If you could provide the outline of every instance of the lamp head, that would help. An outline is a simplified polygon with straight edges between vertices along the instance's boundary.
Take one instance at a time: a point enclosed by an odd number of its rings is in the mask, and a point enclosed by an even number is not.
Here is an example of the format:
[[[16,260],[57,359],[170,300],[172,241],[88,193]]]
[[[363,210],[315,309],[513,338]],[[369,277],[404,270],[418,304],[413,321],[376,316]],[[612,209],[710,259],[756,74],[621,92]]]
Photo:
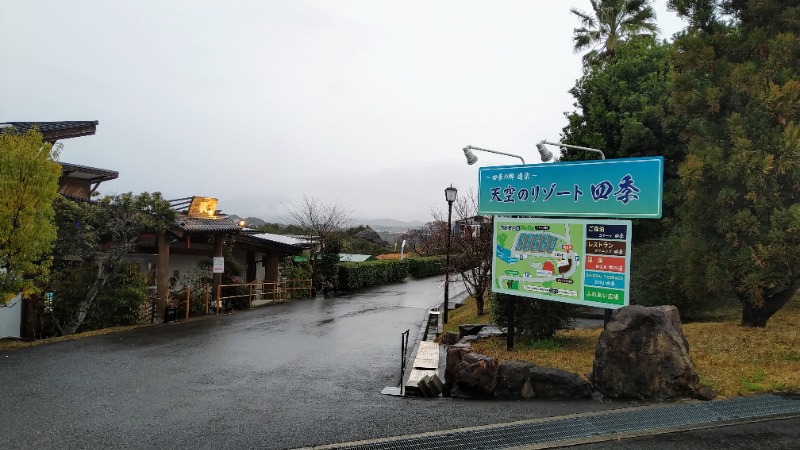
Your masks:
[[[451,185],[451,186],[445,189],[446,202],[450,203],[454,202],[456,199],[457,193],[457,189],[455,188]]]
[[[538,150],[540,154],[540,157],[542,162],[548,162],[552,160],[553,159],[553,155],[551,151],[545,147],[544,140],[536,144]]]
[[[478,159],[471,150],[469,145],[463,149],[463,150],[466,157],[469,165],[473,165]]]

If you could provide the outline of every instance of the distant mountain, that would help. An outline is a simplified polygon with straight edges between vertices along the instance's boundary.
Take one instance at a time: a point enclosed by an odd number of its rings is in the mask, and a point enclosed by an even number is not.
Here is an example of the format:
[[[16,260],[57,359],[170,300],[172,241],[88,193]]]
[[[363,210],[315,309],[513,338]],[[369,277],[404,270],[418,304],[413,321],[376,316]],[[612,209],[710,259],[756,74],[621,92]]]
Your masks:
[[[253,217],[246,217],[245,220],[249,226],[260,226],[266,224],[267,222],[259,218]]]
[[[420,227],[424,225],[424,222],[415,220],[413,221],[404,221],[388,218],[383,218],[379,219],[362,219],[354,221],[359,224],[368,225],[377,231],[383,230],[394,231],[397,229],[401,229],[405,230]]]
[[[235,222],[239,222],[241,220],[245,220],[248,226],[252,227],[259,226],[266,224],[267,222],[262,219],[255,217],[249,217],[243,218],[235,214],[231,214],[226,216]]]
[[[426,223],[418,220],[408,221],[404,221],[388,218],[382,218],[380,219],[357,219],[352,222],[351,226],[364,225],[369,226],[375,231],[380,233],[383,238],[386,239],[385,233],[397,234],[401,234],[410,229],[419,228]],[[255,217],[248,217],[244,219],[249,226],[257,226],[264,225],[268,221]],[[242,219],[239,215],[231,214],[227,217],[237,222]]]

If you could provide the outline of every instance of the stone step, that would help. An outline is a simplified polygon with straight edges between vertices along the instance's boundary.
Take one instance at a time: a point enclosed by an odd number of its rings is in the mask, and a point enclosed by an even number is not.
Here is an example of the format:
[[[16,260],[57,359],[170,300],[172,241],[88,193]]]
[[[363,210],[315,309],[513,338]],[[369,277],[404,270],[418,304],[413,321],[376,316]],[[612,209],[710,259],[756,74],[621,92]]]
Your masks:
[[[414,362],[411,366],[412,370],[405,385],[405,391],[406,395],[412,395],[429,397],[431,396],[435,397],[441,394],[443,386],[438,374],[439,362],[439,344],[431,341],[420,341]]]

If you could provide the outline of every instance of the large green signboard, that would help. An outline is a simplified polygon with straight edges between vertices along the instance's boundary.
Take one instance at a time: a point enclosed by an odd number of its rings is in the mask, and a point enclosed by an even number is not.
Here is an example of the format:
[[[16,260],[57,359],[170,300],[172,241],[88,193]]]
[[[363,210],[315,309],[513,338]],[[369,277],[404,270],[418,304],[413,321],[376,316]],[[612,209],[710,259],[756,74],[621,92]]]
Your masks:
[[[629,304],[630,262],[631,242],[631,220],[510,218],[495,217],[492,291],[515,295],[596,307],[615,309]]]
[[[482,167],[479,171],[479,198],[478,213],[489,215],[517,215],[563,217],[661,218],[662,213],[663,175],[663,157],[644,157],[546,164]]]

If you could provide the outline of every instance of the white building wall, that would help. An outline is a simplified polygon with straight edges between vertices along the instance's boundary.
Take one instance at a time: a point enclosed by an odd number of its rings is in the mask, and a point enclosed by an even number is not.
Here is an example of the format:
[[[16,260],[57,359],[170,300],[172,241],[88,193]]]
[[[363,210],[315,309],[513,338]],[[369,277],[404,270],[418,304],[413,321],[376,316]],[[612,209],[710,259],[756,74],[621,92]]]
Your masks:
[[[20,338],[20,334],[23,304],[22,303],[21,296],[18,295],[8,302],[4,307],[0,306],[0,338]]]

